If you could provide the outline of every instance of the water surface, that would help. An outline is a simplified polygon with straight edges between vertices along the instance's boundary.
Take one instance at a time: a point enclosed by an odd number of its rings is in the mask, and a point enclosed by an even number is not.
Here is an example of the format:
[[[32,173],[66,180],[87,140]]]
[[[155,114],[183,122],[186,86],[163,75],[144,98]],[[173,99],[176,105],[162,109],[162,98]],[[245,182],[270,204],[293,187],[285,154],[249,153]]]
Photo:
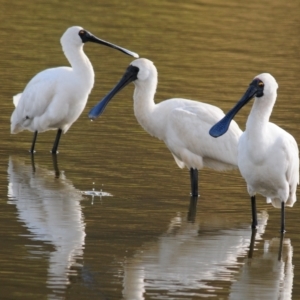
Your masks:
[[[81,25],[99,37],[134,51],[154,62],[159,72],[159,84],[156,96],[157,102],[174,97],[189,98],[214,104],[226,111],[239,99],[255,75],[264,72],[270,72],[279,83],[278,98],[272,114],[272,120],[300,140],[299,131],[299,65],[299,1],[252,1],[248,3],[237,1],[191,1],[180,3],[169,1],[120,1],[56,2],[46,3],[34,0],[27,4],[18,0],[12,4],[1,0],[1,85],[0,210],[1,264],[0,273],[1,299],[202,299],[296,299],[300,297],[299,273],[300,259],[300,242],[298,225],[299,205],[286,209],[287,232],[283,238],[281,254],[279,258],[280,246],[280,211],[265,203],[264,197],[257,197],[260,225],[254,240],[250,227],[251,215],[249,199],[245,184],[238,171],[222,174],[207,169],[200,172],[200,197],[197,204],[189,195],[189,171],[179,169],[164,144],[144,132],[133,115],[132,103],[133,85],[129,86],[116,96],[101,119],[91,123],[87,117],[88,110],[115,85],[132,59],[112,49],[89,43],[84,48],[94,66],[96,80],[86,108],[81,117],[62,138],[56,162],[49,153],[55,136],[54,130],[39,135],[33,162],[27,151],[30,147],[33,133],[25,132],[15,135],[9,134],[10,116],[13,110],[12,96],[22,91],[32,76],[43,69],[68,64],[62,52],[59,42],[60,37],[68,26]],[[247,105],[235,119],[243,129],[251,106]]]

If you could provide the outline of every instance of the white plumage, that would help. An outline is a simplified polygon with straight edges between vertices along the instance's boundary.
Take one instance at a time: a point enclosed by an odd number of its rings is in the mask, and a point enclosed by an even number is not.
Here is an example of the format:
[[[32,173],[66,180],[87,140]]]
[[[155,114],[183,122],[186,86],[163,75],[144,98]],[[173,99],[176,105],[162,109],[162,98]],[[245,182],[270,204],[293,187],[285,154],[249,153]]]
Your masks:
[[[217,140],[211,137],[208,132],[212,125],[218,120],[224,116],[222,110],[217,107],[205,103],[179,98],[171,99],[155,104],[154,97],[157,86],[157,72],[156,68],[152,62],[146,59],[137,59],[131,63],[123,77],[114,89],[96,106],[91,111],[89,116],[93,119],[99,116],[103,111],[109,100],[121,89],[130,82],[133,81],[135,85],[134,96],[134,113],[140,125],[151,135],[165,142],[168,148],[174,156],[176,162],[180,168],[186,167],[191,170],[192,188],[192,196],[198,195],[197,186],[197,170],[206,167],[221,171],[237,168],[237,148],[238,140],[242,132],[235,122],[232,123],[228,132],[222,138]]]
[[[90,93],[94,84],[94,73],[92,65],[83,50],[84,43],[89,41],[105,45],[116,49],[133,56],[138,57],[137,54],[99,39],[94,36],[90,33],[79,26],[74,26],[67,29],[61,39],[61,44],[65,55],[70,63],[71,67],[60,67],[48,69],[41,72],[32,78],[25,88],[23,92],[13,97],[13,102],[16,107],[11,117],[11,133],[14,134],[24,130],[35,132],[34,138],[30,152],[34,152],[35,141],[38,132],[43,132],[49,130],[58,129],[57,137],[51,153],[56,153],[61,133],[66,133],[70,127],[78,118],[84,109]]]
[[[226,132],[226,126],[242,106],[255,96],[255,100],[247,121],[246,128],[239,141],[238,150],[238,164],[240,171],[246,182],[249,194],[252,200],[253,218],[252,228],[256,228],[256,222],[255,218],[256,211],[255,206],[255,195],[258,193],[266,197],[268,202],[272,202],[274,207],[281,207],[282,213],[281,231],[284,232],[284,206],[293,206],[296,200],[296,189],[299,182],[299,155],[298,146],[293,136],[275,124],[269,121],[276,99],[278,85],[273,76],[267,73],[263,73],[255,77],[250,86],[245,94],[235,107],[228,113],[224,119],[211,129],[210,133],[216,137]]]

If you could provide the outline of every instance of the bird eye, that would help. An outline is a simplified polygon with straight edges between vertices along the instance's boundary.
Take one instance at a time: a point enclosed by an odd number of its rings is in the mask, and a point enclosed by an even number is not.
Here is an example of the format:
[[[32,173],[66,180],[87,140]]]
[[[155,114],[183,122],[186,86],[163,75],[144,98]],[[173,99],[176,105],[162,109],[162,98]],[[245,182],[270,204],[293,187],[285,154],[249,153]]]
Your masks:
[[[79,35],[81,35],[85,34],[85,31],[84,30],[80,30],[79,33]]]
[[[264,86],[264,83],[261,81],[259,81],[258,85],[262,87]]]

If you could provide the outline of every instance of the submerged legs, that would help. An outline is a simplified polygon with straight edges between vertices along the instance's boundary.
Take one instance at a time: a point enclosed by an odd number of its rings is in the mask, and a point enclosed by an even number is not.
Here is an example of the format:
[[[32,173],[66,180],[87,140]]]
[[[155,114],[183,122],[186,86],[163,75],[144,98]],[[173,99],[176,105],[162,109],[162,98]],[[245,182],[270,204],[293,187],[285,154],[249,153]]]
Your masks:
[[[248,258],[252,258],[253,256],[254,247],[256,234],[257,233],[257,229],[253,229],[252,231],[250,243],[249,248],[248,254]]]
[[[33,154],[35,151],[36,150],[34,150],[37,137],[38,131],[35,131],[34,133],[31,149],[28,151]]]
[[[51,151],[52,154],[56,154],[57,152],[58,146],[60,139],[62,131],[60,128],[59,128],[57,132],[57,134],[54,142],[53,147]]]
[[[197,206],[198,196],[196,197],[191,196],[190,198],[190,202],[189,209],[187,216],[187,220],[194,223],[195,221],[197,209]]]
[[[53,167],[55,172],[55,178],[59,178],[60,176],[60,172],[58,166],[57,157],[56,153],[54,154],[52,154]]]
[[[284,234],[285,233],[281,232],[280,241],[279,248],[278,257],[278,261],[281,261],[283,246],[283,238]]]
[[[32,152],[31,154],[31,161],[33,173],[35,173],[36,169],[35,167],[34,156]]]
[[[256,204],[256,200],[255,196],[252,196],[251,199],[252,216],[252,229],[256,229],[258,224],[257,219]]]
[[[190,171],[191,188],[191,196],[194,197],[198,197],[198,170],[196,169],[191,168]]]

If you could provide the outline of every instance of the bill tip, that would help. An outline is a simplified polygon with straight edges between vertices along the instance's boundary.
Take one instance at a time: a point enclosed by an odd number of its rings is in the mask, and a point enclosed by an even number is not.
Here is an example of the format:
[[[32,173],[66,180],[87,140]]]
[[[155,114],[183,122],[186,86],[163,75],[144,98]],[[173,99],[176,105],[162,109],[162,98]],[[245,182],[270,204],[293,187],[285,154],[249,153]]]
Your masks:
[[[216,133],[211,130],[209,132],[210,136],[214,137],[215,138],[219,137],[218,136]]]
[[[88,118],[92,121],[94,121],[97,117],[93,114],[89,113],[88,116]]]
[[[221,123],[218,123],[214,125],[209,131],[210,136],[214,137],[215,138],[216,138],[224,134],[227,131],[224,131],[224,127],[219,124]]]

